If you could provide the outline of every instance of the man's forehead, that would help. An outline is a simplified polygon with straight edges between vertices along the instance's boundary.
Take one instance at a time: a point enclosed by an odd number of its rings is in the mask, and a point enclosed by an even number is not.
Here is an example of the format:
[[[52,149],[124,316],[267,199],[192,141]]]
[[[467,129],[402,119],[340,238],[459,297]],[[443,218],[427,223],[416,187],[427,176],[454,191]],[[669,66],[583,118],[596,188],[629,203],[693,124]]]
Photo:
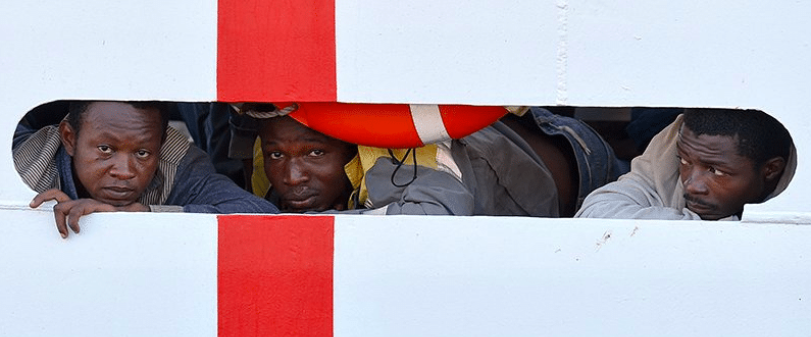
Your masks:
[[[679,151],[695,156],[699,156],[703,160],[710,162],[733,162],[748,161],[749,159],[739,154],[738,147],[738,136],[709,135],[705,134],[697,135],[684,124],[679,133],[679,138],[677,144]]]
[[[148,133],[158,133],[162,132],[161,119],[160,112],[155,108],[150,107],[144,108],[138,108],[125,103],[113,102],[96,102],[89,104],[81,119],[82,129],[88,128],[97,129],[101,131],[114,129],[119,130],[136,129]]]
[[[124,115],[131,115],[134,117],[145,120],[150,119],[159,119],[159,110],[155,107],[147,107],[139,108],[129,104],[121,102],[92,102],[86,107],[85,115],[96,114],[105,116]]]
[[[721,143],[730,144],[734,146],[738,145],[739,138],[738,135],[723,135],[697,134],[690,129],[686,124],[682,124],[679,131],[678,143],[685,142],[685,141],[696,144],[700,144],[705,146],[709,146],[712,144],[717,144]]]

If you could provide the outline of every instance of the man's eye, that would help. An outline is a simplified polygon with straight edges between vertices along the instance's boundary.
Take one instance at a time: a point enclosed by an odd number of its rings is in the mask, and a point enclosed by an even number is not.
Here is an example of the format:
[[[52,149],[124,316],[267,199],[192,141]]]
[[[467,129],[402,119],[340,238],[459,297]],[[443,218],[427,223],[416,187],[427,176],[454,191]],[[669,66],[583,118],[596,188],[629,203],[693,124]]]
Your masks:
[[[268,155],[269,158],[272,159],[278,159],[282,158],[282,154],[279,152],[270,152]]]
[[[312,150],[309,155],[313,157],[319,157],[324,155],[325,153],[325,151],[317,149],[316,150]]]
[[[681,165],[687,165],[689,164],[684,158],[678,157],[680,161]]]
[[[716,176],[724,176],[727,174],[723,172],[718,170],[714,167],[710,166],[708,169],[708,171],[712,173]]]
[[[145,158],[149,157],[150,153],[149,151],[144,150],[140,150],[136,152],[136,155],[140,158]]]
[[[106,154],[112,153],[112,149],[109,146],[105,145],[102,145],[98,146],[99,151]]]

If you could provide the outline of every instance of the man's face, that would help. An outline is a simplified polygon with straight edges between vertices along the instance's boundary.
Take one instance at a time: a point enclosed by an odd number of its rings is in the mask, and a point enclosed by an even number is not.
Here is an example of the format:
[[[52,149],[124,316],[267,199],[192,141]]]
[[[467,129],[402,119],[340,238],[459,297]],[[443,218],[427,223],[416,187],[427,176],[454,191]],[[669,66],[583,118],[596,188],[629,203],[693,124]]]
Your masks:
[[[306,127],[289,117],[274,117],[264,122],[260,132],[265,172],[271,183],[273,191],[280,196],[279,207],[284,212],[297,212],[335,210],[345,209],[352,188],[343,167],[354,157],[354,146],[332,138]]]
[[[745,203],[760,202],[765,188],[765,180],[751,159],[738,155],[737,148],[737,137],[723,136],[696,135],[687,127],[683,125],[677,145],[681,163],[679,168],[680,178],[684,186],[686,203],[687,208],[696,213],[704,220],[715,220],[741,213]]]
[[[87,197],[116,206],[125,206],[136,202],[153,178],[157,169],[162,139],[161,121],[159,112],[155,109],[141,110],[124,103],[110,102],[99,102],[89,105],[83,117],[78,135],[65,121],[59,127],[65,149],[72,158],[74,173],[77,179],[80,197]]]

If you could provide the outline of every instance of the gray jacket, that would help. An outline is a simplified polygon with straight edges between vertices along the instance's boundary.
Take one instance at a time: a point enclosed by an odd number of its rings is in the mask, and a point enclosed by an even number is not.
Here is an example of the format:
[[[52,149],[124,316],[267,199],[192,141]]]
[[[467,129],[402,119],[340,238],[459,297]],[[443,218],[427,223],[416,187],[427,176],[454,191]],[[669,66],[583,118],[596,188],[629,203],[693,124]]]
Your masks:
[[[366,184],[372,209],[343,211],[339,213],[416,214],[447,215],[510,215],[552,217],[558,216],[558,199],[554,180],[548,168],[518,135],[502,123],[498,122],[491,126],[459,140],[455,140],[450,143],[452,157],[461,174],[461,179],[450,173],[421,166],[417,166],[417,177],[407,186],[392,185],[392,176],[396,173],[396,181],[410,180],[413,175],[414,166],[410,162],[400,166],[389,158],[378,158],[373,167],[366,172]]]

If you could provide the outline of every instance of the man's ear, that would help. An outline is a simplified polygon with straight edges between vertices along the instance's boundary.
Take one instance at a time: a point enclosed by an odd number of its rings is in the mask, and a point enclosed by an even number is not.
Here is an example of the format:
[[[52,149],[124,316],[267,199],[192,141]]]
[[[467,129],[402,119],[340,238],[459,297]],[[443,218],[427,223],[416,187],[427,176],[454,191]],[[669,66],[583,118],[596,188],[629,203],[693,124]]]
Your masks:
[[[72,157],[74,156],[76,143],[77,134],[67,121],[62,121],[59,125],[59,130],[61,142],[65,149],[68,154]]]
[[[781,157],[775,157],[765,161],[767,162],[763,165],[762,172],[763,176],[766,181],[773,181],[780,178],[784,169],[786,165],[786,161]]]

